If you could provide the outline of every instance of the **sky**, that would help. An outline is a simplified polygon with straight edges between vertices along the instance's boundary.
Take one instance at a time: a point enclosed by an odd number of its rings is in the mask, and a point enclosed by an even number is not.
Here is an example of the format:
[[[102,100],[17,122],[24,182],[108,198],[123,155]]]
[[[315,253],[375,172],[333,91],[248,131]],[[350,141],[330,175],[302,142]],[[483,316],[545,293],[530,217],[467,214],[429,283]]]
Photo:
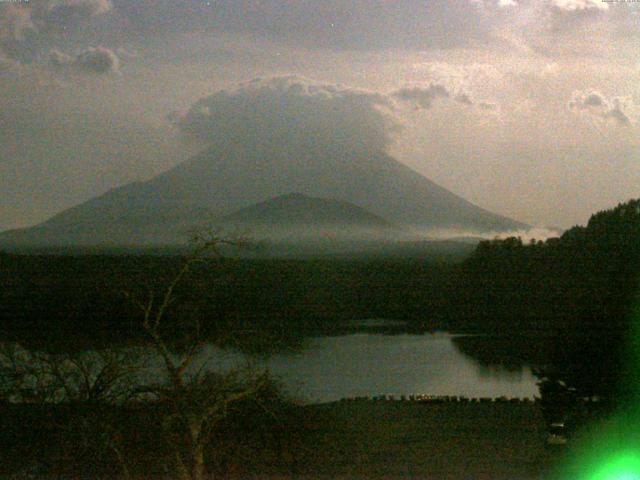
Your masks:
[[[430,179],[481,207],[533,225],[567,228],[587,221],[591,213],[640,195],[640,3],[591,0],[121,0],[0,0],[0,230],[29,226],[117,186],[149,178],[181,162],[240,126],[249,111],[264,129],[284,132],[303,115],[316,127],[349,138],[348,146],[371,142]],[[330,98],[314,109],[313,98]],[[312,99],[296,110],[299,98]]]

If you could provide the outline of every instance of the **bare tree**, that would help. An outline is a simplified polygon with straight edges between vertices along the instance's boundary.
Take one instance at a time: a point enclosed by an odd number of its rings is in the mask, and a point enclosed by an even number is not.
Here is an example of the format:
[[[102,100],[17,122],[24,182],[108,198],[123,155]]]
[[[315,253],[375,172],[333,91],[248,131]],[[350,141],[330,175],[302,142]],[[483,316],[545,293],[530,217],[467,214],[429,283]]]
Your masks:
[[[102,457],[108,452],[114,456],[125,479],[131,478],[128,466],[120,440],[119,421],[86,412],[105,406],[122,406],[136,395],[136,376],[141,366],[137,352],[128,350],[115,351],[111,350],[90,351],[77,353],[52,353],[26,350],[18,343],[0,343],[0,399],[13,403],[46,405],[65,404],[80,407],[82,412],[63,422],[56,422],[59,430],[63,434],[56,443],[63,449],[65,435],[75,439],[73,445],[66,445],[68,453],[76,454],[83,452]]]
[[[0,343],[0,398],[15,403],[83,403],[87,404],[104,403],[113,405],[126,403],[136,393],[134,375],[141,369],[137,352],[104,350],[75,353],[51,353],[27,350],[16,343]]]
[[[150,395],[157,401],[168,408],[163,424],[167,440],[172,448],[176,473],[183,480],[203,480],[206,474],[205,452],[220,421],[227,417],[231,405],[256,395],[268,382],[267,372],[257,373],[257,369],[249,367],[242,371],[237,369],[223,374],[211,365],[212,359],[201,359],[201,367],[194,373],[196,360],[201,356],[205,342],[199,318],[194,318],[193,332],[180,354],[175,354],[171,351],[170,342],[163,330],[169,308],[178,301],[177,288],[193,270],[195,265],[204,262],[210,254],[219,255],[221,246],[242,247],[247,245],[246,240],[231,240],[212,235],[206,237],[200,236],[195,239],[197,245],[192,254],[185,258],[180,269],[164,288],[160,290],[149,288],[143,300],[126,291],[127,297],[137,306],[142,315],[142,326],[160,358],[166,381],[154,386],[145,386],[138,391],[146,398]],[[234,343],[234,332],[230,328],[226,333],[228,343]]]
[[[196,266],[207,268],[210,258],[217,258],[225,247],[245,247],[250,244],[244,239],[231,240],[210,234],[194,238],[196,245],[191,254],[183,258],[178,270],[164,282],[158,279],[154,288],[148,285],[144,293],[140,294],[131,289],[123,293],[141,314],[141,326],[157,356],[150,358],[148,346],[138,349],[109,349],[69,354],[56,354],[29,351],[16,344],[0,345],[0,400],[18,403],[77,404],[85,414],[74,415],[72,421],[62,427],[76,443],[68,448],[71,454],[96,455],[116,461],[125,478],[131,478],[130,466],[135,462],[123,441],[124,427],[119,421],[124,407],[151,409],[161,415],[162,435],[170,451],[176,476],[182,480],[203,480],[206,475],[206,456],[215,434],[234,404],[258,396],[273,385],[267,371],[248,359],[244,366],[226,370],[216,363],[216,358],[206,354],[206,339],[197,310],[194,316],[185,315],[192,324],[184,324],[184,311],[179,309],[184,292],[193,298],[198,296],[187,277],[198,278]],[[258,329],[238,329],[226,321],[224,327],[216,329],[216,343],[239,347],[242,343],[262,335]],[[174,322],[179,323],[177,331],[187,339],[177,349],[170,331],[176,331]],[[146,368],[153,363],[161,369],[158,375]],[[265,333],[265,343],[272,341]],[[156,381],[151,383],[149,373]]]

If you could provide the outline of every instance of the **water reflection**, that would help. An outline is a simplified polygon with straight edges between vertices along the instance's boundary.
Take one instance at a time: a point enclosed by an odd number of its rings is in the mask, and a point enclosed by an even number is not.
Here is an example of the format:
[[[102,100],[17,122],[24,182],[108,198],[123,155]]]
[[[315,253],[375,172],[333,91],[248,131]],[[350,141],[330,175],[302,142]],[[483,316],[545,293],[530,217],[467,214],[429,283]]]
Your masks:
[[[518,370],[482,366],[459,352],[452,342],[453,337],[445,334],[432,334],[418,335],[404,334],[391,336],[361,333],[335,337],[321,337],[313,338],[308,349],[297,356],[276,356],[267,363],[272,372],[282,377],[289,390],[312,402],[333,401],[343,397],[372,396],[383,394],[406,395],[416,394],[496,397],[500,396],[532,398],[538,394],[536,380],[529,367],[523,366]]]
[[[416,394],[479,397],[506,397],[532,398],[538,394],[536,380],[528,366],[509,364],[499,366],[474,360],[469,354],[470,345],[476,350],[481,348],[488,351],[495,347],[489,337],[463,337],[444,334],[406,334],[385,335],[369,333],[356,333],[338,336],[323,336],[310,338],[306,349],[296,354],[278,354],[267,360],[252,360],[254,368],[267,368],[281,380],[286,390],[295,397],[310,403],[334,401],[346,397],[375,396],[385,394],[410,396]],[[246,367],[248,359],[243,355],[207,344],[192,365],[190,373],[209,370],[222,371]],[[144,359],[145,367],[135,375],[137,385],[161,381],[166,372],[161,366],[161,359],[154,355],[152,349],[142,348],[135,353],[136,359]],[[88,364],[102,368],[106,365],[104,358],[86,352],[77,358]],[[116,360],[126,353],[131,359],[134,352],[119,348]],[[49,357],[36,357],[30,364],[44,364]]]

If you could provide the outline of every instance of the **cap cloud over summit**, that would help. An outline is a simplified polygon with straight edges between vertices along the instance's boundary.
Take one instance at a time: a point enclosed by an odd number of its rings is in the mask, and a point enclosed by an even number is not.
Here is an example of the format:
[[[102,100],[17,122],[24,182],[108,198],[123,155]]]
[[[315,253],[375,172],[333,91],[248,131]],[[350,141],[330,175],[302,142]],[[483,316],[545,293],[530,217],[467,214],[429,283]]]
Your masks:
[[[401,126],[392,113],[393,106],[389,97],[379,93],[340,86],[316,83],[303,78],[291,76],[281,76],[254,80],[231,90],[223,90],[197,101],[177,123],[183,133],[209,144],[214,144],[231,139],[239,142],[257,137],[266,138],[280,138],[289,143],[299,142],[326,145],[339,145],[347,149],[378,151],[386,149],[392,142],[393,136]]]
[[[171,118],[186,135],[208,144],[214,144],[231,139],[240,142],[259,138],[281,138],[283,142],[303,144],[311,142],[317,146],[339,146],[348,150],[386,151],[393,143],[403,126],[403,113],[406,108],[430,109],[436,100],[454,98],[455,102],[468,106],[474,105],[468,95],[454,92],[441,83],[418,84],[404,87],[385,93],[333,84],[323,84],[306,78],[294,76],[275,76],[267,78],[259,78],[230,89],[221,90],[194,103],[185,115]]]

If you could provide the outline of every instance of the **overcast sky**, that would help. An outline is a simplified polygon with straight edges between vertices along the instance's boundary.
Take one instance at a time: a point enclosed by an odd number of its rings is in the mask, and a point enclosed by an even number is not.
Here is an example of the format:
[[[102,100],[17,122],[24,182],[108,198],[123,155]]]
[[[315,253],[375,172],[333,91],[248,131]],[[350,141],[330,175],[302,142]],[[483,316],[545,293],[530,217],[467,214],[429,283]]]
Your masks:
[[[332,124],[358,125],[363,138],[378,142],[398,159],[448,189],[485,208],[531,224],[566,227],[587,221],[589,214],[640,194],[640,3],[593,0],[135,0],[0,0],[0,229],[28,226],[121,184],[150,177],[186,159],[215,139],[219,122],[202,122],[202,114],[215,104],[231,109],[260,84],[260,91],[282,91],[282,82],[304,89],[317,88],[337,99],[335,110],[317,109]]]

